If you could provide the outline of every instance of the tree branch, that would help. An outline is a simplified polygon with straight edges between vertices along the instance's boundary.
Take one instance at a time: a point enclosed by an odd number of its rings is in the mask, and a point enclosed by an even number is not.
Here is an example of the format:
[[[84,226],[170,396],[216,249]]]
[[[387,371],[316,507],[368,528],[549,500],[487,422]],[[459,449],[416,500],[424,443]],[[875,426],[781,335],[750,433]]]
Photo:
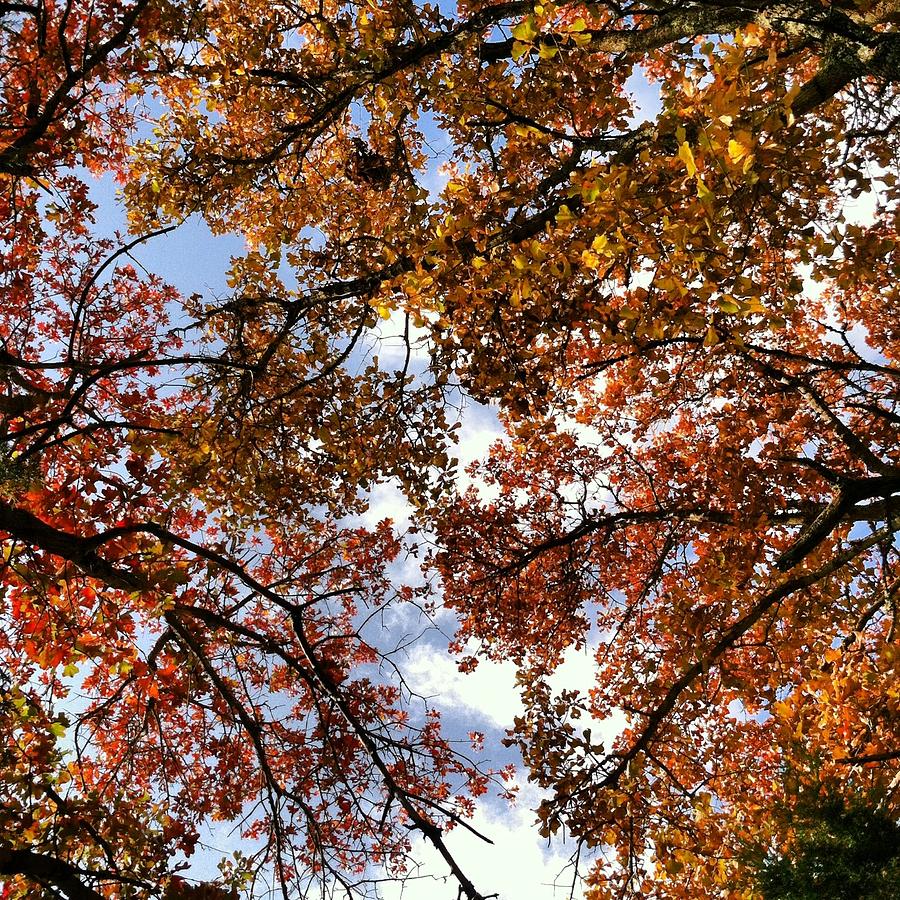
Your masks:
[[[69,900],[104,900],[103,895],[84,884],[79,876],[86,874],[91,874],[55,857],[41,854],[28,850],[0,846],[0,876],[21,876],[41,884],[50,883],[65,893]]]

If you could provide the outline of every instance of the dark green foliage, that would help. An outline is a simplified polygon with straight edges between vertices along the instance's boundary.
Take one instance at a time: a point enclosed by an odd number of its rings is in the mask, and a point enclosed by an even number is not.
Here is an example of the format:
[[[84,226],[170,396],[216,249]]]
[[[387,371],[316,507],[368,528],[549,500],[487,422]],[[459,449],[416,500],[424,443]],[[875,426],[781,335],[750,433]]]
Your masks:
[[[830,790],[826,795],[802,797],[792,809],[783,811],[792,836],[789,851],[783,855],[767,854],[756,858],[755,886],[766,900],[898,900],[900,896],[900,824],[882,808],[857,797],[849,800]]]

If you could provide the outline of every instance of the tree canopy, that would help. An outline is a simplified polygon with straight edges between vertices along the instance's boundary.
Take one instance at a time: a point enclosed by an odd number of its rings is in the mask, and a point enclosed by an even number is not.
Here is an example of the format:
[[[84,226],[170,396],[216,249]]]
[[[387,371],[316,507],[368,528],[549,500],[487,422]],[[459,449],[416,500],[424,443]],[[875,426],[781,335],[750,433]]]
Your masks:
[[[820,786],[818,797],[807,788],[783,812],[790,838],[786,851],[768,853],[753,860],[756,884],[765,900],[813,900],[817,898],[879,900],[896,896],[900,882],[900,830],[894,816],[878,808],[878,799],[856,796],[847,797],[834,789],[822,791]]]
[[[509,772],[482,770],[405,686],[392,610],[450,608],[457,616],[459,665],[513,658],[526,709],[508,738],[546,797],[537,811],[541,833],[573,839],[589,897],[754,897],[740,871],[748,845],[778,848],[779,773],[816,758],[816,777],[875,795],[886,818],[897,821],[900,766],[897,519],[900,488],[899,3],[889,0],[416,4],[415,0],[0,0],[0,798],[0,874],[4,899],[233,896],[379,893],[380,883],[408,873],[416,834],[434,848],[465,900],[483,900],[504,886],[474,884],[444,839]],[[184,295],[135,261],[140,249],[193,217],[247,242],[228,273],[228,295]],[[491,403],[507,433],[471,471],[480,486],[459,492],[453,456],[461,402]],[[215,884],[196,886],[176,876],[207,822],[235,822],[248,847]],[[374,486],[398,484],[415,512],[412,531],[363,521]],[[554,694],[548,681],[568,647],[596,647],[595,680]],[[130,232],[110,237],[91,195],[94,175],[120,183]],[[604,744],[584,724],[620,711],[627,726]],[[395,327],[405,348],[398,365],[378,357],[384,327]],[[423,575],[397,575],[409,555]]]

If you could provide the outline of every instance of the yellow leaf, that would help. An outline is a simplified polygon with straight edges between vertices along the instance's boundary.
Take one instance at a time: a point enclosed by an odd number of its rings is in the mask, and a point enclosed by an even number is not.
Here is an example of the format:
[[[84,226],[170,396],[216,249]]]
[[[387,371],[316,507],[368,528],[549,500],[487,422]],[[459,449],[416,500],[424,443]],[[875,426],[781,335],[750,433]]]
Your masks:
[[[701,201],[705,202],[711,200],[714,194],[707,186],[701,177],[697,176],[696,180],[697,182],[697,193]]]
[[[582,186],[582,197],[585,203],[592,203],[596,201],[600,194],[600,187],[595,183],[591,183]]]
[[[686,141],[681,143],[678,153],[679,158],[683,161],[687,169],[689,176],[693,177],[697,173],[697,168],[692,151],[688,143]]]
[[[529,53],[531,48],[529,44],[516,41],[514,41],[511,53],[512,57],[515,61],[519,61],[521,58]]]
[[[786,718],[790,716],[792,709],[791,705],[783,701],[778,701],[772,705],[772,712],[777,716],[781,718]]]
[[[529,15],[518,25],[512,28],[512,34],[513,38],[520,42],[527,43],[532,42],[538,31],[535,21],[534,16]]]
[[[737,131],[734,139],[731,139],[728,144],[728,153],[733,162],[737,163],[752,153],[753,137],[747,130]]]
[[[734,139],[730,139],[728,145],[728,153],[733,162],[738,162],[747,154],[748,150],[744,146]]]
[[[785,95],[783,102],[784,108],[789,111],[794,101],[799,94],[802,88],[802,84],[799,80],[794,82]]]

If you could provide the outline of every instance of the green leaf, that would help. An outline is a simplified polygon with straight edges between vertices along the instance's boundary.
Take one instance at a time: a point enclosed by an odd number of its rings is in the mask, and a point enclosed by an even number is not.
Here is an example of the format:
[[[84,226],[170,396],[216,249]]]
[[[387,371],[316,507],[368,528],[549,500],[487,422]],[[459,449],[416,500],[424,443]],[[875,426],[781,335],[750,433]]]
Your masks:
[[[533,41],[538,32],[534,16],[529,15],[518,25],[512,28],[512,36],[518,41],[528,43]]]
[[[585,203],[589,204],[595,202],[598,198],[600,194],[600,187],[595,183],[582,186],[582,197]]]
[[[531,49],[531,45],[517,41],[514,41],[512,48],[511,54],[514,61],[518,62],[522,57],[527,55]]]

